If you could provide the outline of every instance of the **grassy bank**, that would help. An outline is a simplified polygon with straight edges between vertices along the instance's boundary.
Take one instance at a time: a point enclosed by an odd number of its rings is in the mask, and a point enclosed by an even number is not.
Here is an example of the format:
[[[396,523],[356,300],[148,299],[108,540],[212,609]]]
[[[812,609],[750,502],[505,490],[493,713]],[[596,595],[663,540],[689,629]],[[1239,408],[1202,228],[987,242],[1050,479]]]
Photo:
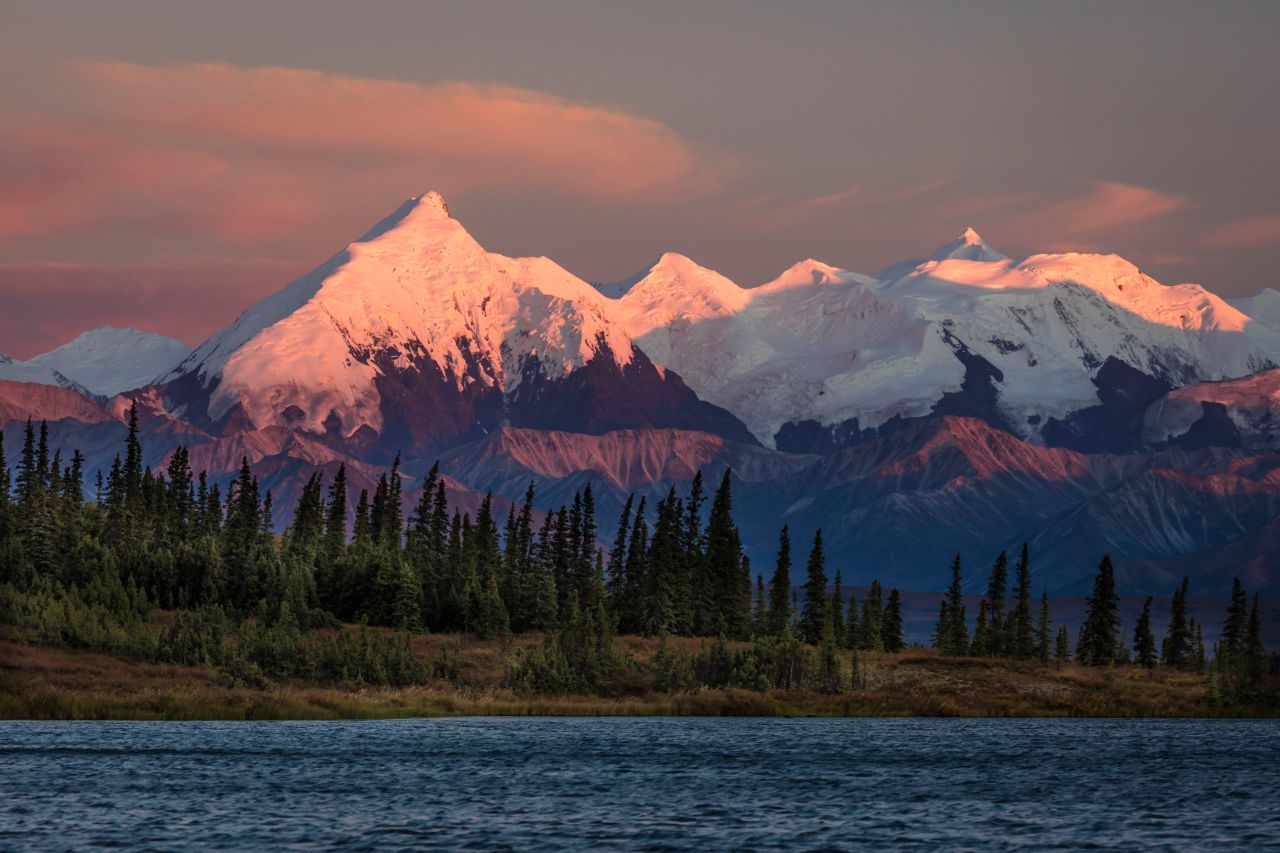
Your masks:
[[[674,694],[653,693],[639,679],[627,696],[524,696],[502,687],[503,659],[511,651],[498,643],[442,636],[414,637],[414,654],[426,663],[446,654],[455,663],[449,679],[406,688],[373,688],[287,681],[246,684],[233,673],[213,668],[150,663],[98,653],[34,645],[13,634],[0,643],[0,719],[361,719],[474,715],[548,716],[552,715],[841,716],[1081,716],[1085,717],[1280,716],[1275,702],[1246,702],[1225,706],[1215,700],[1205,677],[1195,674],[1131,668],[1042,667],[1013,661],[942,657],[919,649],[895,655],[864,655],[861,687],[837,694],[795,691],[698,690]],[[647,662],[658,649],[654,639],[628,637],[618,643],[636,661]],[[538,636],[516,638],[516,646],[538,644]],[[693,649],[698,640],[676,640]]]

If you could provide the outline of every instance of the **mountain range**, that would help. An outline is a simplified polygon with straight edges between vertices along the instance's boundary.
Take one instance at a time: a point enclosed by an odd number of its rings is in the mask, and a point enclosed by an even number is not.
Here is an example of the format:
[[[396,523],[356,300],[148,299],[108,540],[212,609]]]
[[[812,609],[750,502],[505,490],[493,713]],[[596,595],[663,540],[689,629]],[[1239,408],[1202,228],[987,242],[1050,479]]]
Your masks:
[[[117,453],[130,405],[138,405],[148,465],[159,466],[176,446],[190,446],[193,465],[225,479],[247,458],[286,517],[303,481],[345,463],[357,485],[370,486],[398,454],[410,491],[436,459],[462,507],[492,491],[504,506],[534,482],[542,506],[556,506],[590,483],[606,529],[630,492],[657,498],[701,470],[709,477],[733,469],[735,507],[754,566],[769,574],[778,527],[790,523],[794,542],[821,527],[846,582],[880,580],[912,590],[939,587],[951,556],[959,551],[977,579],[998,549],[1029,543],[1049,592],[1083,592],[1104,550],[1117,560],[1120,589],[1127,594],[1166,594],[1184,573],[1213,580],[1239,573],[1251,589],[1280,590],[1280,423],[1280,295],[1273,291],[1230,303],[1197,285],[1162,285],[1119,256],[1069,253],[1007,258],[970,229],[933,253],[866,275],[805,259],[765,284],[746,288],[682,255],[667,254],[621,283],[589,284],[547,258],[508,258],[482,249],[434,192],[410,200],[318,268],[254,305],[194,350],[172,339],[128,329],[98,329],[23,363],[0,356],[0,419],[11,456],[26,418],[48,421],[54,446],[85,452],[91,477]]]

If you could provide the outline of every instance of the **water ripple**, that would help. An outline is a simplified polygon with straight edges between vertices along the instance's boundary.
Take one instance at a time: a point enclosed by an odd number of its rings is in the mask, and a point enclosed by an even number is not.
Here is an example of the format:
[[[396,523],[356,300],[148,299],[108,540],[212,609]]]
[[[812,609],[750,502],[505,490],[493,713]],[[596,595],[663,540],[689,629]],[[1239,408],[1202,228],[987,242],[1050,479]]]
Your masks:
[[[668,850],[765,849],[769,850],[914,849],[1280,849],[1280,723],[1258,721],[942,720],[476,719],[332,723],[0,723],[0,848],[53,850],[111,846],[147,849],[499,850],[605,848]]]

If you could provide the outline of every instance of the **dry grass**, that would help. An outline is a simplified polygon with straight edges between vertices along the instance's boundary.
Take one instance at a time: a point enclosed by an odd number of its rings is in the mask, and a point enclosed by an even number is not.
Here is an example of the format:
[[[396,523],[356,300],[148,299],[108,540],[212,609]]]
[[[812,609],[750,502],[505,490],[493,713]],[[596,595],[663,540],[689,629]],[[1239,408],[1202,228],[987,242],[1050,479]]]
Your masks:
[[[448,636],[424,636],[413,639],[415,653],[427,664],[447,653],[456,657],[464,688],[443,684],[400,689],[363,688],[287,683],[263,690],[227,687],[215,669],[143,663],[100,654],[0,641],[0,719],[345,719],[469,715],[542,716],[546,715],[851,716],[1279,716],[1276,706],[1216,707],[1207,701],[1203,676],[1126,668],[1109,671],[1075,666],[1044,668],[1030,663],[942,657],[918,650],[895,655],[863,655],[864,688],[835,695],[801,692],[762,693],[739,690],[705,690],[674,695],[648,694],[630,698],[520,696],[500,687],[504,652],[501,644]],[[656,639],[625,636],[618,645],[639,662],[647,662],[658,648]],[[538,644],[542,638],[531,634],[511,641],[516,648]],[[701,641],[673,638],[669,642],[695,652]]]

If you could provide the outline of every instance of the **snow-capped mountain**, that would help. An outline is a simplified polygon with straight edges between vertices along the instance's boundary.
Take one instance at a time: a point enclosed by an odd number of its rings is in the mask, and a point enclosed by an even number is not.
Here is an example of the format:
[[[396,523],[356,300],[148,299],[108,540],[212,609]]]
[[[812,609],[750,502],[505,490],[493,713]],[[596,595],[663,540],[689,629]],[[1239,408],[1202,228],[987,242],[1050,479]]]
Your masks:
[[[919,266],[932,261],[963,260],[993,262],[1008,260],[1007,256],[995,250],[972,228],[968,228],[954,240],[942,246],[927,257],[898,262],[876,273],[876,279],[891,281],[909,273]]]
[[[322,266],[250,308],[229,327],[210,338],[161,380],[172,413],[218,429],[281,426],[324,435],[348,444],[419,448],[481,435],[504,423],[549,426],[570,422],[585,433],[624,426],[683,426],[693,423],[751,440],[733,417],[699,401],[677,378],[656,367],[611,318],[606,298],[547,258],[510,258],[486,252],[450,214],[438,193],[414,198]]]
[[[1262,450],[1280,450],[1280,370],[1268,370],[1253,375],[1223,381],[1198,383],[1175,389],[1154,402],[1145,411],[1142,424],[1142,440],[1149,446],[1169,445],[1195,447],[1245,447]]]
[[[0,354],[0,378],[15,381],[54,384],[100,398],[104,398],[149,384],[160,374],[170,369],[191,351],[185,344],[168,337],[135,329],[105,326],[84,332],[68,343],[25,361],[12,360]]]
[[[616,301],[628,333],[656,360],[679,373],[700,396],[740,416],[763,443],[776,444],[806,423],[852,435],[895,418],[919,417],[949,405],[965,407],[1025,437],[1048,440],[1044,429],[1100,402],[1097,374],[1110,358],[1173,387],[1196,381],[1241,376],[1280,364],[1280,335],[1198,285],[1164,286],[1115,255],[1041,254],[1017,262],[995,251],[971,229],[924,260],[891,267],[875,279],[810,260],[800,263],[769,284],[747,290],[682,258],[680,268],[698,272],[676,277],[661,263]]]
[[[1115,255],[1057,254],[1008,259],[971,229],[931,254],[866,276],[810,259],[750,289],[681,255],[665,253],[638,275],[611,285],[590,285],[547,258],[511,258],[484,250],[449,213],[440,196],[416,197],[318,268],[258,303],[195,350],[131,330],[97,330],[28,363],[1,359],[0,396],[0,424],[9,453],[16,453],[27,417],[47,419],[53,448],[83,451],[89,472],[108,468],[121,446],[130,405],[138,404],[147,466],[161,466],[175,447],[189,446],[193,463],[223,483],[247,457],[286,518],[303,481],[346,465],[353,483],[369,488],[398,451],[406,477],[419,478],[438,457],[465,507],[488,491],[509,505],[533,482],[545,507],[591,483],[604,531],[631,492],[658,500],[699,470],[713,480],[731,468],[745,545],[754,560],[771,561],[779,522],[788,521],[798,542],[820,525],[847,578],[925,588],[942,576],[955,551],[977,566],[996,548],[1030,542],[1046,587],[1081,592],[1099,550],[1111,550],[1126,590],[1166,593],[1188,556],[1222,550],[1214,571],[1277,563],[1275,518],[1280,506],[1280,434],[1271,422],[1280,400],[1280,295],[1270,290],[1230,305],[1197,285],[1163,286]],[[1263,571],[1257,585],[1280,583]]]

